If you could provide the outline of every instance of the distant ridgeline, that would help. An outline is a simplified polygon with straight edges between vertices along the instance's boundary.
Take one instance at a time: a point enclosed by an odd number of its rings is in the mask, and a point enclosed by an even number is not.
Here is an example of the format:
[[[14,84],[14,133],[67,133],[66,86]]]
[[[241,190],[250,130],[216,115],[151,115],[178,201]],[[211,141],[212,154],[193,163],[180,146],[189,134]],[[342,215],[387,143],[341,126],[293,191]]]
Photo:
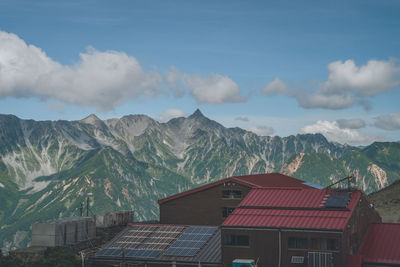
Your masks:
[[[166,123],[161,123],[144,115],[133,115],[103,121],[93,115],[79,121],[44,121],[22,120],[12,115],[0,115],[0,247],[7,249],[26,246],[30,241],[30,226],[33,222],[79,215],[80,203],[91,193],[91,210],[96,214],[118,210],[135,210],[136,220],[149,220],[158,218],[157,200],[202,184],[232,176],[256,173],[278,172],[302,179],[308,182],[325,186],[350,174],[356,175],[355,185],[368,193],[381,189],[400,178],[400,144],[395,142],[375,143],[362,148],[328,142],[321,134],[309,134],[284,137],[259,136],[251,132],[238,128],[227,128],[207,118],[198,110],[187,118],[175,118]]]

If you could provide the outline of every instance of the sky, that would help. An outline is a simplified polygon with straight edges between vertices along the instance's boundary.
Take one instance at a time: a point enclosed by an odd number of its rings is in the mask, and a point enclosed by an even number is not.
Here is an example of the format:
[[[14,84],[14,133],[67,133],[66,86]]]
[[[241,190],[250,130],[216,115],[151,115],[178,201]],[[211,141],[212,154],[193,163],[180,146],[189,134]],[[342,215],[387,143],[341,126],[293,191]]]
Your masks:
[[[251,1],[165,0],[75,1],[39,0],[35,1],[1,0],[0,5],[0,114],[13,114],[23,119],[46,120],[78,120],[95,113],[100,119],[117,118],[131,114],[145,114],[162,122],[178,116],[188,116],[198,109],[206,116],[228,127],[240,127],[262,135],[285,136],[306,133],[322,133],[331,141],[356,145],[366,145],[376,141],[400,141],[400,0],[362,1]]]

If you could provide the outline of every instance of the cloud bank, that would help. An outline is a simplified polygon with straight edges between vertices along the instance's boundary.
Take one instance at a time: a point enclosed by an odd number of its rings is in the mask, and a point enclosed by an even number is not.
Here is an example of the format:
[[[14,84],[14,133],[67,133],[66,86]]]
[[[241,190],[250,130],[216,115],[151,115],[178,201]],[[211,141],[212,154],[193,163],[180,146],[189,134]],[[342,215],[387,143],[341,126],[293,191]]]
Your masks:
[[[366,124],[364,120],[360,119],[340,119],[336,120],[337,124],[338,124],[339,128],[344,129],[358,129],[366,127]]]
[[[305,126],[299,131],[302,133],[313,133],[311,134],[319,133],[323,134],[329,141],[337,142],[342,144],[361,145],[369,144],[373,142],[379,140],[383,139],[375,136],[372,136],[360,133],[360,132],[354,129],[346,128],[341,128],[337,121],[330,122],[330,121],[319,120],[314,124]]]
[[[169,87],[173,88],[176,93],[179,94],[185,91],[184,88],[188,88],[191,94],[196,100],[197,104],[210,104],[214,105],[217,104],[232,103],[245,102],[248,98],[241,96],[238,85],[232,80],[229,77],[213,73],[206,76],[204,75],[191,75],[179,72],[176,68],[172,67],[170,71],[166,75],[166,79]]]
[[[80,61],[74,65],[66,66],[54,61],[39,48],[32,45],[28,45],[21,39],[17,35],[0,31],[0,97],[31,97],[35,96],[44,99],[54,99],[65,103],[83,106],[92,106],[102,110],[110,110],[122,104],[125,99],[134,98],[141,96],[153,97],[165,91],[161,88],[162,77],[157,73],[144,71],[139,63],[135,58],[120,52],[111,51],[101,52],[91,48],[80,54]]]
[[[288,85],[278,78],[276,78],[261,91],[267,95],[272,95],[277,94],[289,96],[295,98],[301,107],[306,108],[343,109],[351,106],[356,103],[360,104],[367,109],[369,108],[367,98],[375,95],[384,93],[400,86],[400,67],[392,60],[387,61],[369,60],[366,65],[361,66],[357,66],[353,60],[347,60],[343,62],[339,61],[333,62],[328,65],[329,74],[327,80],[317,85],[316,90],[309,90],[298,88],[294,88],[288,89]]]
[[[103,111],[109,111],[121,105],[128,99],[135,99],[142,96],[151,98],[163,94],[172,94],[176,97],[182,97],[188,89],[191,95],[195,98],[198,104],[218,104],[243,102],[247,99],[241,95],[238,85],[228,77],[219,74],[199,75],[190,75],[173,68],[164,77],[156,72],[144,70],[137,59],[122,52],[112,51],[102,52],[90,47],[85,52],[80,54],[80,59],[75,65],[63,65],[53,60],[41,49],[33,45],[29,45],[15,34],[0,31],[0,98],[11,97],[21,98],[26,97],[37,97],[43,100],[53,100],[68,104],[83,106],[91,106]]]

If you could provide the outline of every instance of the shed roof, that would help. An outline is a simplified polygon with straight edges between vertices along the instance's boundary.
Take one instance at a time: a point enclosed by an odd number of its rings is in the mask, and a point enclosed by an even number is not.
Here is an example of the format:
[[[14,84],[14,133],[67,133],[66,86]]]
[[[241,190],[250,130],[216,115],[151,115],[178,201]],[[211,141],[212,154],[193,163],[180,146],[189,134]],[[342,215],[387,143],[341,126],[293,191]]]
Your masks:
[[[292,187],[309,188],[313,188],[302,180],[285,175],[278,173],[271,173],[267,174],[257,174],[241,176],[235,176],[227,178],[211,183],[202,186],[186,191],[173,195],[163,199],[158,200],[159,205],[160,204],[198,192],[226,183],[231,182],[235,182],[244,186],[251,188],[274,187]]]
[[[369,229],[360,250],[360,254],[364,262],[370,263],[389,264],[400,264],[400,224],[392,223],[375,223],[370,225]]]
[[[237,209],[222,223],[223,227],[233,226],[234,227],[247,227],[280,228],[303,229],[343,230],[347,224],[361,195],[361,191],[353,191],[349,202],[344,209],[336,209],[326,208],[323,204],[328,194],[335,193],[331,190],[307,189],[253,189],[239,205],[241,207]]]

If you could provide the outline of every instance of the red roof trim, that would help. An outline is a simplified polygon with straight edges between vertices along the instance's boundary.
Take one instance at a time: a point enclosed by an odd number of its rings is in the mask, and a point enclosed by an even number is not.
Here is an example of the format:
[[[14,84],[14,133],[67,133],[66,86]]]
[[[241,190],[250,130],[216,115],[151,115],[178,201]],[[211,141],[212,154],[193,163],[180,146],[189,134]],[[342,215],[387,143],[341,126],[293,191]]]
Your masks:
[[[229,177],[231,178],[226,178],[215,182],[198,187],[193,189],[176,194],[163,199],[158,200],[158,204],[162,204],[171,200],[179,198],[198,192],[214,187],[218,185],[223,184],[229,182],[235,182],[244,186],[251,188],[254,186],[239,179],[235,179],[235,177]]]
[[[313,188],[304,184],[304,180],[302,180],[285,175],[278,173],[269,173],[267,174],[259,174],[240,176],[235,176],[227,178],[208,184],[186,191],[177,194],[158,200],[158,204],[162,204],[171,200],[186,196],[227,182],[235,182],[244,186],[251,188],[261,188],[269,186],[270,187],[274,185],[270,183],[280,180],[280,187],[292,187]],[[266,181],[270,177],[270,182]]]

